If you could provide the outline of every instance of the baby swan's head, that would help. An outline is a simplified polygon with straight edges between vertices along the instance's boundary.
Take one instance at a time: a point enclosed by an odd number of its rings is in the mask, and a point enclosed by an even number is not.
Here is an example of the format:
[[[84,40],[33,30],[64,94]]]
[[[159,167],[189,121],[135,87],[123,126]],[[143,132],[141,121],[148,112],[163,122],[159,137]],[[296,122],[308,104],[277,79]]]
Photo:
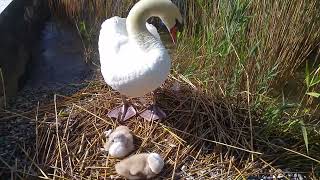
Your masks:
[[[110,134],[105,145],[104,144],[104,149],[108,152],[110,156],[118,158],[122,158],[126,156],[134,150],[133,140],[133,136],[132,136],[128,127],[124,126],[119,126],[111,133]]]
[[[154,177],[161,172],[164,166],[164,162],[162,158],[159,154],[155,153],[144,153],[140,154],[137,154],[129,157],[121,161],[115,165],[116,172],[120,175],[128,179],[149,179]]]

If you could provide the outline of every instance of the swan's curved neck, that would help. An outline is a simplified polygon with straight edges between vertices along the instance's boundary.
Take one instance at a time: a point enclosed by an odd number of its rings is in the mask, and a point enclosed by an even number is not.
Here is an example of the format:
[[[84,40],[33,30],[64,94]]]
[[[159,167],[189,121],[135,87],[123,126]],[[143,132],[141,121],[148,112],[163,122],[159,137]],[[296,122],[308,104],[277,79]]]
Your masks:
[[[130,40],[133,40],[136,44],[142,48],[147,49],[158,45],[162,45],[162,43],[149,32],[146,26],[146,22],[150,17],[155,16],[159,16],[158,12],[160,7],[156,5],[158,4],[152,3],[150,3],[155,1],[140,1],[132,8],[127,18],[126,24],[127,28],[128,35]]]

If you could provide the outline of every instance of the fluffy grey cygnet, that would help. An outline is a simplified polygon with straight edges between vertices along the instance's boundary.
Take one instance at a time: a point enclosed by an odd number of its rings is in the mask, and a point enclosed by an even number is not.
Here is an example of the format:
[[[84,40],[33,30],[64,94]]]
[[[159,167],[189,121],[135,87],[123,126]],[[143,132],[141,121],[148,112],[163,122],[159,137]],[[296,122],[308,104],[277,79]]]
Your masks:
[[[109,155],[113,157],[120,158],[122,158],[128,155],[134,150],[133,137],[128,127],[124,126],[118,126],[113,132],[108,135],[107,141],[104,146],[104,150],[108,151]]]
[[[132,180],[153,178],[154,177],[161,172],[164,166],[164,161],[160,155],[156,153],[144,153],[140,154],[137,154],[129,157],[121,161],[115,165],[116,172],[120,175],[128,179]]]

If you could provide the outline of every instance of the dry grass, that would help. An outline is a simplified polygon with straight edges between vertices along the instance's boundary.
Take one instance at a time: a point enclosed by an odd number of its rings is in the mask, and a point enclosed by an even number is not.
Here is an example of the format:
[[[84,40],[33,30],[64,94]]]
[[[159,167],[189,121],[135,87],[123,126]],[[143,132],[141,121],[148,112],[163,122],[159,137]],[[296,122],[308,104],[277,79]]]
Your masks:
[[[121,2],[117,0],[107,0],[109,1],[101,0],[93,0],[95,1],[89,0],[49,0],[49,5],[56,16],[66,16],[71,19],[82,20],[88,20],[88,19],[96,21],[106,19],[104,18],[116,15],[121,16],[126,16],[126,15],[134,4],[138,1],[136,0],[122,0]]]
[[[159,104],[169,116],[161,122],[146,122],[139,117],[134,118],[125,124],[133,131],[135,138],[136,153],[143,152],[158,152],[165,158],[165,168],[158,178],[163,179],[176,179],[190,177],[198,178],[231,179],[244,179],[251,175],[264,174],[281,174],[280,166],[274,165],[275,161],[285,159],[289,152],[292,156],[300,159],[301,155],[293,150],[275,145],[276,143],[263,138],[258,133],[262,128],[258,126],[259,114],[249,114],[247,109],[240,107],[245,107],[241,98],[236,101],[221,101],[200,92],[182,76],[174,77],[172,76],[163,87],[159,89],[156,95]],[[31,148],[21,147],[26,156],[32,163],[31,167],[23,169],[16,169],[7,164],[17,178],[29,178],[33,176],[50,179],[108,179],[116,176],[114,166],[119,160],[111,158],[101,150],[105,141],[104,130],[113,129],[120,124],[106,116],[108,111],[121,103],[120,96],[105,85],[103,81],[99,78],[95,81],[90,82],[89,86],[71,97],[67,97],[56,95],[52,104],[48,104],[44,106],[38,106],[35,110],[35,119],[32,111],[23,113],[24,116],[36,122],[36,133],[37,137],[35,147]],[[139,111],[143,111],[144,106],[139,99],[132,99]],[[253,120],[253,127],[248,126],[251,116]],[[305,163],[319,162],[317,158]],[[146,96],[147,102],[151,101],[151,97]],[[250,132],[252,128],[254,132],[252,137]],[[255,146],[253,148],[250,142],[254,142]],[[307,159],[312,157],[304,155]],[[38,173],[32,172],[34,168]],[[303,173],[309,174],[309,170]],[[177,82],[180,88],[177,89]]]
[[[306,59],[310,58],[310,53],[317,50],[320,40],[319,3],[317,0],[291,1],[281,1],[277,0],[267,1],[234,0],[236,1],[185,1],[186,13],[186,26],[185,37],[180,44],[179,51],[183,52],[177,57],[178,61],[177,71],[183,73],[191,80],[197,81],[209,91],[218,95],[229,96],[233,96],[248,90],[252,95],[264,95],[272,90],[276,85],[283,84],[295,74],[300,65],[305,63]],[[191,52],[186,55],[184,52]]]

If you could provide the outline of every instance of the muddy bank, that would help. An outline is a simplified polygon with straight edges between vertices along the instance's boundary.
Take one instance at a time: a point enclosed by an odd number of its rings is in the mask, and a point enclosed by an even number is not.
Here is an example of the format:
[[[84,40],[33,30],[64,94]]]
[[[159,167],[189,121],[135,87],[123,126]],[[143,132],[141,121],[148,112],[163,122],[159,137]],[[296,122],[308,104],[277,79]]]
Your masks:
[[[41,33],[39,33],[40,41],[33,47],[31,55],[33,60],[28,67],[28,71],[23,77],[24,85],[14,98],[10,99],[6,110],[0,112],[0,158],[6,162],[9,166],[17,166],[16,169],[24,169],[24,167],[31,167],[32,163],[24,151],[31,152],[35,152],[36,144],[36,114],[35,110],[38,104],[42,106],[53,101],[54,94],[58,94],[68,96],[73,94],[87,85],[88,80],[94,75],[95,69],[85,63],[83,53],[83,46],[76,30],[71,24],[58,22],[53,19],[47,21]],[[4,163],[0,161],[0,177],[7,176],[10,171]],[[38,170],[34,166],[29,172],[29,174],[36,174]],[[21,147],[25,148],[22,151]]]
[[[0,94],[1,106],[3,106],[6,98],[14,96],[23,85],[23,78],[26,72],[26,71],[32,60],[32,51],[33,47],[37,42],[41,30],[45,21],[49,16],[49,11],[47,1],[37,0],[14,0],[0,15],[0,56],[1,54],[0,65],[2,71],[3,79],[1,82]]]

